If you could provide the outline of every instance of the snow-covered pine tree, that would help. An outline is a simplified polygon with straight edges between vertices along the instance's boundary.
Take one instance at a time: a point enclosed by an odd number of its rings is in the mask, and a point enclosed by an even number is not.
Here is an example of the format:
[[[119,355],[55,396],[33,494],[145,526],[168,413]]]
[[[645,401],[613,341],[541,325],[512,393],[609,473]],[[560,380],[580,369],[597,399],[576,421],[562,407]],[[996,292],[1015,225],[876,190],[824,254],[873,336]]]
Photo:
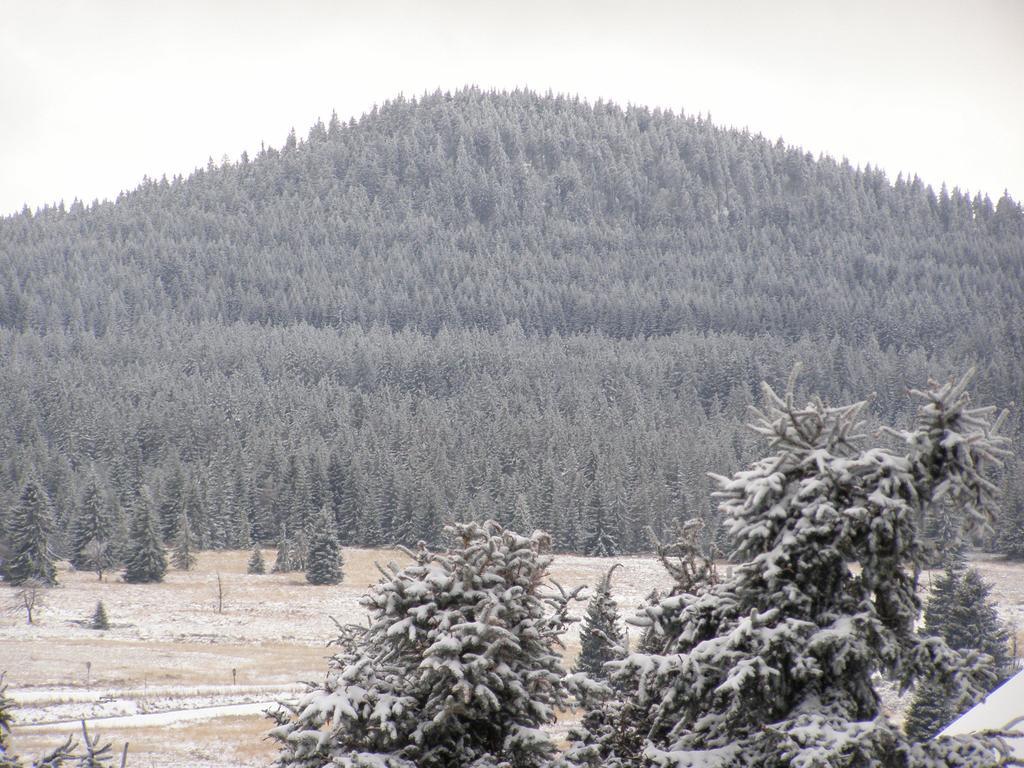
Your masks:
[[[623,659],[628,651],[628,637],[622,625],[617,606],[611,594],[611,578],[614,571],[621,564],[616,564],[605,573],[596,586],[590,599],[580,632],[581,651],[574,668],[574,674],[567,679],[567,686],[573,692],[584,711],[581,721],[582,728],[569,730],[569,740],[574,743],[568,754],[573,762],[581,764],[600,764],[619,748],[635,754],[639,744],[634,737],[629,744],[619,743],[618,738],[626,731],[639,731],[639,720],[646,716],[644,711],[630,709],[630,701],[635,693],[621,675],[615,687],[607,685],[609,673],[606,663]],[[626,722],[636,727],[625,728]]]
[[[132,583],[153,583],[162,581],[167,569],[167,560],[161,538],[161,534],[153,502],[147,487],[143,487],[136,499],[125,572],[123,576],[124,581]]]
[[[693,595],[676,595],[645,611],[648,622],[668,628],[661,654],[631,654],[612,678],[639,676],[638,701],[650,708],[641,758],[618,765],[810,767],[854,766],[993,766],[1004,743],[975,735],[914,744],[882,714],[873,676],[878,673],[906,687],[919,680],[945,679],[966,698],[974,694],[984,665],[976,653],[959,654],[938,638],[918,636],[914,628],[921,609],[916,590],[919,573],[928,555],[919,527],[930,506],[946,499],[960,510],[965,529],[984,528],[992,518],[995,488],[986,476],[987,466],[998,462],[1005,441],[995,435],[991,408],[972,409],[966,391],[969,378],[911,393],[924,401],[913,430],[888,433],[904,445],[898,452],[863,443],[858,417],[865,403],[829,408],[816,399],[802,409],[793,404],[792,383],[784,399],[765,387],[767,403],[753,429],[771,440],[772,454],[730,478],[715,476],[739,565],[732,576]]]
[[[424,541],[429,546],[436,546],[441,540],[443,536],[443,525],[442,521],[445,504],[444,494],[432,483],[423,489],[423,494],[414,508],[412,532],[417,541]],[[517,530],[525,530],[527,529],[513,527]]]
[[[209,517],[209,507],[206,501],[201,479],[193,477],[188,480],[182,504],[182,515],[179,519],[178,531],[175,540],[176,544],[182,542],[184,535],[181,528],[182,519],[187,520],[189,527],[187,534],[191,544],[191,549],[193,553],[204,547],[204,541],[208,539]]]
[[[241,502],[237,502],[234,508],[234,517],[231,528],[229,532],[229,547],[237,549],[243,549],[249,546],[253,542],[252,531],[252,526],[247,508]]]
[[[997,534],[994,542],[996,551],[1014,560],[1024,560],[1024,459],[1019,459],[1007,463],[1004,482],[1003,507],[997,528]]]
[[[560,642],[567,620],[568,601],[577,593],[543,593],[541,588],[550,564],[548,537],[539,531],[527,538],[489,522],[458,525],[447,531],[455,545],[447,552],[432,552],[423,547],[411,554],[415,561],[404,568],[389,563],[380,582],[362,600],[370,615],[369,628],[345,627],[339,639],[343,652],[333,658],[326,680],[276,716],[280,725],[270,733],[282,746],[276,768],[327,766],[410,768],[447,768],[451,766],[538,768],[550,760],[556,748],[540,726],[555,720],[555,710],[564,704]]]
[[[184,508],[179,515],[176,533],[174,539],[171,560],[175,568],[188,571],[195,567],[197,560],[196,556],[197,544],[189,517]]]
[[[102,573],[113,569],[117,564],[117,522],[113,511],[108,501],[104,496],[97,479],[94,474],[90,479],[84,493],[82,501],[71,523],[71,545],[70,562],[77,570],[94,570],[102,578]]]
[[[98,601],[90,621],[90,628],[97,630],[106,630],[110,628],[109,619],[104,605],[102,601]]]
[[[998,682],[1009,678],[1013,661],[1010,655],[1010,630],[1000,618],[995,601],[991,599],[991,585],[985,581],[978,569],[971,567],[964,572],[956,593],[956,600],[949,616],[949,624],[944,636],[951,647],[964,650],[975,649],[991,657]],[[985,685],[991,687],[992,683],[986,680]]]
[[[639,692],[644,677],[636,668],[620,669],[611,675],[612,681],[604,680],[595,685],[593,680],[575,675],[568,680],[584,711],[580,728],[569,731],[571,746],[566,756],[571,764],[610,768],[639,765],[649,724],[649,704]],[[676,541],[666,545],[657,544],[658,557],[673,582],[668,597],[692,596],[717,582],[718,576],[714,562],[705,555],[699,543],[704,524],[696,518],[682,524]],[[633,618],[633,623],[643,626],[644,630],[637,647],[637,654],[660,655],[679,627],[669,619],[660,624]],[[647,609],[659,608],[663,599],[656,589],[646,598]]]
[[[342,514],[342,508],[344,501],[346,474],[345,466],[337,450],[332,450],[329,455],[326,471],[327,492],[329,505],[335,516],[336,526],[340,535],[347,535],[348,531],[342,528],[343,519]]]
[[[614,522],[611,518],[611,511],[606,504],[599,486],[596,482],[590,487],[587,503],[582,515],[584,525],[582,533],[584,555],[599,557],[612,557],[618,555],[621,550],[617,539]]]
[[[527,534],[534,530],[533,520],[526,495],[522,492],[517,492],[514,497],[513,506],[509,521],[511,529],[516,531],[520,531]]]
[[[343,541],[348,542],[356,540],[361,534],[361,511],[364,507],[363,498],[365,477],[355,457],[351,455],[345,466],[345,471],[341,482],[337,504],[336,519],[338,532]]]
[[[312,452],[307,458],[306,483],[308,487],[309,506],[306,512],[306,527],[318,517],[320,510],[330,502],[330,489],[318,455]]]
[[[608,677],[605,663],[623,658],[628,650],[628,638],[623,627],[616,602],[611,593],[611,579],[614,571],[622,565],[617,563],[607,571],[598,582],[590,599],[580,632],[580,653],[573,671],[585,674],[595,680],[604,680]]]
[[[175,462],[171,473],[164,483],[161,503],[159,507],[159,513],[162,537],[164,541],[169,544],[173,542],[178,532],[178,525],[183,508],[186,489],[186,480],[180,462]]]
[[[41,486],[30,480],[24,488],[9,525],[11,556],[10,562],[6,564],[5,577],[8,582],[16,586],[32,579],[44,585],[52,586],[57,583],[56,573],[50,541],[53,533],[53,523],[49,500]]]
[[[976,569],[967,567],[963,557],[953,557],[943,576],[934,584],[925,613],[925,634],[943,638],[951,648],[961,651],[974,650],[988,655],[990,663],[977,683],[979,690],[988,691],[1007,679],[1012,670],[1009,652],[1009,632],[1000,618],[990,595],[991,588]],[[974,698],[965,701],[940,681],[924,681],[917,687],[904,727],[909,737],[916,739],[928,739],[977,702]]]
[[[299,571],[305,571],[308,563],[309,551],[309,537],[306,531],[303,527],[299,527],[296,531],[294,536],[290,541],[290,547],[289,556],[292,570]]]
[[[324,506],[317,521],[310,545],[306,568],[306,580],[312,585],[334,585],[340,583],[343,577],[343,559],[340,545],[335,532],[333,514]]]
[[[278,545],[275,562],[271,572],[278,573],[288,573],[296,570],[292,556],[292,543],[288,536],[287,526],[282,525]]]
[[[652,654],[660,652],[663,642],[663,637],[657,632],[658,627],[652,622],[645,624],[635,650],[641,653]],[[645,597],[645,605],[649,608],[654,608],[661,604],[662,597],[659,590],[654,589]]]
[[[259,543],[256,543],[253,548],[252,553],[247,565],[247,573],[253,575],[262,575],[266,573],[266,568],[265,563]]]

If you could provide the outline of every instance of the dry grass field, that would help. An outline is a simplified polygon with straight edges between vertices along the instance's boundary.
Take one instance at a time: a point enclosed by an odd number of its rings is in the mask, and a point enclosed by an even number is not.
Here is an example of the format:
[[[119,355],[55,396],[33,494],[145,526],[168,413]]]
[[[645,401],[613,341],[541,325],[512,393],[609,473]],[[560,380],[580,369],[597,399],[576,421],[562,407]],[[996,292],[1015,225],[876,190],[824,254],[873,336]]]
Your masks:
[[[364,613],[357,600],[380,576],[373,563],[406,560],[398,551],[347,549],[344,584],[331,588],[307,585],[301,573],[252,576],[245,573],[249,552],[203,552],[193,572],[170,570],[163,585],[129,585],[114,576],[99,582],[94,574],[59,570],[60,587],[46,591],[32,626],[12,602],[13,590],[0,590],[9,610],[0,614],[0,670],[6,669],[10,695],[19,703],[14,738],[15,747],[32,756],[78,727],[77,719],[89,718],[90,730],[114,741],[117,750],[127,740],[132,768],[220,768],[268,765],[275,751],[263,737],[270,723],[260,712],[276,700],[293,698],[302,688],[297,681],[321,679],[334,630],[331,616],[342,622],[360,621]],[[622,558],[614,583],[623,613],[630,613],[654,587],[666,587],[667,578],[655,558]],[[1024,567],[986,559],[978,561],[1006,617],[1024,630]],[[565,585],[592,584],[615,560],[564,556],[556,558],[552,576]],[[104,602],[112,627],[98,632],[87,627],[98,599]],[[579,647],[575,628],[566,635],[566,658],[571,661]],[[223,612],[217,610],[217,575],[223,584]],[[266,550],[265,561],[273,563],[274,551]]]

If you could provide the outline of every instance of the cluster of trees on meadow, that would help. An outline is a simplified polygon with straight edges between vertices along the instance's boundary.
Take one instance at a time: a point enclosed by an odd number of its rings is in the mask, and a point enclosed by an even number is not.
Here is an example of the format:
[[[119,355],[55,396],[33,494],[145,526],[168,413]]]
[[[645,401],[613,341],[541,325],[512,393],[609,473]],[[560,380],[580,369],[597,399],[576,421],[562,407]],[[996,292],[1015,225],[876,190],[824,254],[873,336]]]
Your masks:
[[[759,381],[782,381],[797,360],[804,363],[803,385],[834,403],[875,391],[874,413],[891,424],[910,421],[902,395],[905,384],[978,366],[977,392],[994,403],[1020,400],[1024,353],[1024,217],[1017,203],[885,176],[691,116],[527,93],[465,91],[392,101],[357,121],[316,124],[303,139],[181,178],[153,180],[111,202],[51,207],[0,219],[0,539],[28,482],[36,482],[54,504],[56,553],[75,558],[78,547],[70,535],[89,498],[108,507],[123,540],[146,487],[163,542],[172,544],[187,520],[199,548],[244,547],[305,538],[325,507],[345,545],[438,542],[445,522],[494,519],[520,530],[551,530],[556,549],[597,554],[648,551],[685,517],[709,518],[707,545],[723,539],[705,472],[739,468],[755,456],[742,422]],[[991,546],[1024,557],[1024,495],[1020,463],[1011,463],[999,481],[1008,485],[1005,524]],[[1019,448],[1022,418],[1018,409],[1006,429]]]
[[[70,533],[70,565],[78,571],[93,571],[102,582],[104,574],[123,570],[121,578],[128,583],[154,583],[163,581],[168,565],[168,548],[172,565],[181,570],[190,570],[196,565],[199,546],[186,514],[182,513],[172,542],[164,542],[148,489],[144,486],[133,500],[133,517],[129,531],[118,530],[119,518],[103,502],[96,484],[91,484]],[[43,490],[30,480],[8,519],[7,534],[0,561],[0,577],[10,585],[28,590],[57,586],[56,543],[60,539],[56,534],[51,503]],[[333,516],[325,506],[307,528],[290,537],[283,528],[272,572],[305,571],[308,582],[316,585],[337,584],[342,580],[344,560]],[[248,574],[263,575],[267,570],[258,541],[254,546],[247,568]],[[28,623],[32,624],[32,606],[26,605]],[[94,617],[94,624],[104,623]]]

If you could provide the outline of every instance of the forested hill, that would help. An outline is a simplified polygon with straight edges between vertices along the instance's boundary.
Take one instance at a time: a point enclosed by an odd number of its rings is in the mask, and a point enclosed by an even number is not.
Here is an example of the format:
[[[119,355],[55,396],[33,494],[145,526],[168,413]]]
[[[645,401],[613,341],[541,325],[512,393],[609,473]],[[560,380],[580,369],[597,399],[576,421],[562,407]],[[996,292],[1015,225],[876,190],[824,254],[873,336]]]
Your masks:
[[[1014,337],[1022,286],[1022,219],[1020,207],[1005,197],[996,204],[899,180],[892,185],[881,171],[860,170],[691,117],[520,93],[502,95],[468,92],[391,103],[351,124],[316,125],[302,144],[290,137],[281,151],[267,150],[253,160],[199,171],[187,180],[151,182],[114,203],[5,219],[0,230],[4,257],[2,323],[17,330],[89,329],[102,336],[109,321],[134,323],[146,316],[284,325],[305,321],[317,327],[356,323],[435,332],[441,327],[496,329],[515,322],[528,332],[600,332],[620,339],[693,330],[799,337],[802,333],[836,333],[857,341],[873,333],[882,346],[907,343],[928,348],[954,341],[966,350],[999,336]]]
[[[11,503],[28,476],[41,477],[62,519],[74,519],[87,486],[96,483],[116,516],[147,486],[171,536],[183,509],[210,546],[238,545],[252,533],[271,541],[285,525],[299,531],[322,503],[334,509],[344,541],[363,543],[436,537],[441,519],[485,516],[551,528],[566,549],[643,548],[647,524],[664,536],[668,522],[688,513],[710,514],[703,472],[732,470],[760,450],[738,426],[759,380],[782,381],[797,358],[804,363],[802,386],[835,401],[877,393],[874,411],[889,420],[906,416],[903,388],[977,364],[979,395],[1006,405],[1024,392],[1024,216],[1018,203],[953,192],[833,161],[694,117],[521,92],[496,94],[470,90],[390,102],[355,122],[316,124],[304,139],[170,181],[150,181],[112,202],[45,209],[0,220],[0,397],[10,405],[0,424],[3,494]],[[614,531],[618,541],[599,546],[595,529]],[[1019,410],[1010,427],[1020,436]]]

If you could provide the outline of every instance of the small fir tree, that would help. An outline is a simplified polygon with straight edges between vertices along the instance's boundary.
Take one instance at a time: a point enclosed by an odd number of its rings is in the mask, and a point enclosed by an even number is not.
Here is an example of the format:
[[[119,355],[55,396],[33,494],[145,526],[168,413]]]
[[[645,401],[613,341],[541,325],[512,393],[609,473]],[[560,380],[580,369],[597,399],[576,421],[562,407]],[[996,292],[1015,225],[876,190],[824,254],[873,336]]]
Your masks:
[[[40,486],[30,481],[25,486],[9,526],[11,559],[6,568],[6,580],[16,586],[31,580],[44,586],[53,586],[57,583],[56,572],[50,541],[53,531],[52,514],[48,498]]]
[[[282,525],[275,562],[272,570],[275,573],[287,573],[296,570],[293,563],[292,552],[292,545],[288,535],[286,526]]]
[[[997,528],[997,534],[994,542],[996,551],[1013,560],[1024,560],[1024,460],[1019,459],[1008,463],[1004,478],[1002,511]]]
[[[310,584],[319,585],[334,585],[340,583],[343,577],[343,559],[340,545],[336,536],[332,516],[324,506],[319,519],[310,545],[306,573],[306,579]]]
[[[188,515],[183,510],[179,517],[172,555],[172,562],[175,568],[188,571],[195,567],[197,560],[196,553],[197,545]]]
[[[617,564],[610,568],[598,583],[590,600],[580,633],[580,653],[575,666],[575,672],[583,673],[595,680],[604,680],[608,677],[605,663],[623,658],[628,650],[628,639],[622,626],[617,604],[611,593],[611,578],[614,571],[622,565]]]
[[[975,651],[986,655],[989,664],[979,670],[976,686],[979,691],[987,692],[1007,679],[1012,670],[1009,648],[1009,633],[990,597],[991,588],[976,569],[967,567],[962,557],[955,557],[947,566],[945,573],[934,585],[925,614],[925,635],[943,638],[950,647],[962,652]],[[929,739],[978,701],[978,697],[962,700],[957,690],[952,690],[941,681],[925,681],[917,687],[905,724],[905,730],[911,738],[922,740]]]
[[[167,563],[158,523],[147,489],[144,488],[137,501],[135,515],[133,519],[130,542],[130,549],[123,578],[127,583],[153,583],[162,581],[167,570]]]
[[[641,653],[650,654],[654,654],[659,652],[662,645],[660,641],[661,637],[657,630],[657,625],[651,622],[644,627],[637,645],[637,651]],[[641,613],[646,613],[646,608],[654,608],[660,604],[662,597],[659,590],[654,589],[646,596],[644,605],[647,607],[641,610]]]
[[[108,616],[102,601],[98,601],[91,619],[90,628],[97,630],[108,630],[110,627]]]
[[[265,564],[259,544],[257,543],[253,548],[252,553],[247,565],[247,573],[254,575],[262,575],[266,573],[266,569]]]
[[[580,728],[569,731],[570,748],[567,755],[571,763],[591,766],[634,766],[644,750],[644,738],[649,726],[649,704],[642,699],[640,688],[644,678],[632,668],[619,668],[609,680],[602,680],[595,686],[592,677],[575,675],[570,682],[584,710]],[[683,600],[717,583],[718,576],[713,560],[705,554],[699,544],[704,525],[699,520],[691,519],[684,524],[676,541],[667,545],[657,544],[657,554],[673,585],[667,596]],[[635,652],[649,656],[657,656],[664,653],[671,634],[680,628],[668,622],[659,623],[648,620],[652,611],[659,610],[664,598],[655,590],[648,595],[640,616],[630,621],[644,629]],[[605,666],[604,677],[608,678],[608,670]],[[619,665],[608,663],[613,668]]]
[[[332,659],[326,681],[274,716],[279,725],[269,734],[281,744],[276,768],[320,766],[388,766],[392,768],[448,768],[452,766],[542,768],[552,757],[556,748],[540,726],[554,721],[556,709],[566,705],[560,644],[571,594],[541,592],[550,564],[548,536],[537,531],[529,539],[490,523],[459,525],[448,531],[456,543],[451,550],[439,554],[420,547],[411,565],[401,569],[390,563],[382,579],[361,602],[370,612],[369,627],[343,627],[339,641],[343,651]]]
[[[96,571],[102,581],[102,573],[113,569],[118,563],[116,548],[117,525],[113,511],[100,488],[97,478],[93,474],[87,486],[80,505],[71,522],[71,548],[70,561],[73,567],[79,570],[91,570]]]

